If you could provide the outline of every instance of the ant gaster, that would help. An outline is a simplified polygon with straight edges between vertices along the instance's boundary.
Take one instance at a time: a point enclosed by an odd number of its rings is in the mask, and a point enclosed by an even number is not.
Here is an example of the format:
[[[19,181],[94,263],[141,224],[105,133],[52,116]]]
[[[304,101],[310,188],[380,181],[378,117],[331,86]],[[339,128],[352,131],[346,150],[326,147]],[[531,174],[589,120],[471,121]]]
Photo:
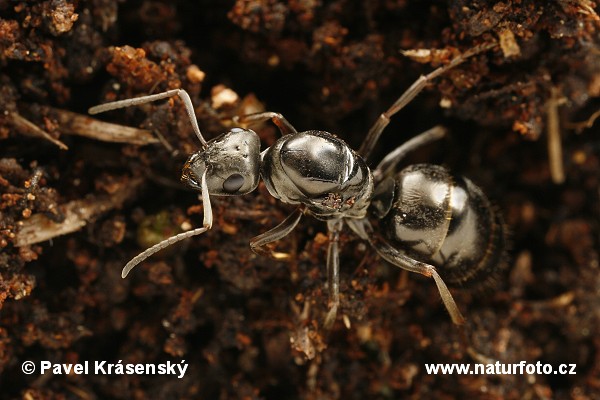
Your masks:
[[[243,195],[256,189],[261,177],[271,195],[285,203],[298,206],[280,225],[250,240],[250,247],[257,253],[277,257],[282,255],[268,250],[267,245],[287,236],[298,224],[304,213],[327,222],[329,237],[327,256],[327,277],[330,306],[323,325],[329,329],[335,320],[339,304],[339,235],[344,223],[387,261],[403,269],[433,278],[446,308],[455,324],[464,324],[464,319],[444,281],[438,272],[439,267],[448,282],[463,285],[487,279],[497,267],[505,251],[505,234],[501,220],[482,191],[467,178],[454,176],[442,166],[426,164],[412,165],[396,174],[396,166],[414,149],[443,137],[446,131],[440,127],[435,127],[411,139],[391,152],[371,171],[366,162],[391,117],[411,101],[433,79],[466,60],[470,56],[492,48],[494,44],[475,47],[425,76],[421,76],[372,126],[358,152],[353,151],[344,141],[327,132],[314,130],[299,133],[280,113],[266,112],[238,117],[235,122],[248,124],[272,120],[283,134],[272,146],[261,152],[259,136],[250,129],[235,128],[207,142],[200,132],[190,97],[183,89],[177,89],[157,94],[103,104],[90,108],[90,115],[176,96],[182,99],[193,128],[203,148],[192,155],[183,167],[182,180],[193,188],[200,190],[204,209],[203,226],[171,237],[151,247],[132,259],[121,272],[123,278],[138,264],[156,252],[176,242],[209,231],[213,222],[209,195],[222,196]],[[372,228],[371,220],[377,220],[379,229]]]

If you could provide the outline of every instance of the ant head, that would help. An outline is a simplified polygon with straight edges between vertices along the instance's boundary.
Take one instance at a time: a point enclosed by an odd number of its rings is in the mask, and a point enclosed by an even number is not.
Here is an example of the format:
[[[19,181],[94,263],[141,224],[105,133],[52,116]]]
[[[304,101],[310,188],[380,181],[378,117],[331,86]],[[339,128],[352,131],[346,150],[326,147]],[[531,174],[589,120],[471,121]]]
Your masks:
[[[258,135],[253,131],[248,129],[234,128],[212,140],[208,141],[205,148],[191,155],[183,167],[182,181],[195,189],[202,190],[201,183],[202,176],[206,171],[206,182],[209,194],[221,196],[242,195],[253,191],[258,185],[260,173],[260,141]]]

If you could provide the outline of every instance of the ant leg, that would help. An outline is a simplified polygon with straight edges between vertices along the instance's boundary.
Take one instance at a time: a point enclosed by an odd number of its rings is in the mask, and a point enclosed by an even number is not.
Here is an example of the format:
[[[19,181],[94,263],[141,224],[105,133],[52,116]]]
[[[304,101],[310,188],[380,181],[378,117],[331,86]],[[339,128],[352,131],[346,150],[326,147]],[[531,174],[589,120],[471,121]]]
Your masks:
[[[92,115],[116,109],[129,107],[147,103],[172,97],[176,95],[180,97],[184,104],[193,129],[204,148],[208,146],[200,131],[191,99],[186,91],[182,89],[174,89],[161,93],[106,103],[89,108],[88,113]]]
[[[458,308],[448,288],[436,270],[434,266],[413,259],[396,249],[384,241],[377,235],[373,232],[373,228],[367,220],[348,220],[350,227],[354,231],[363,239],[367,240],[381,257],[392,264],[409,271],[419,273],[427,277],[433,278],[435,282],[443,302],[451,317],[454,324],[459,325],[464,324],[465,320]]]
[[[412,138],[385,156],[373,172],[375,180],[378,181],[387,176],[394,171],[396,167],[409,153],[422,146],[442,138],[447,134],[447,129],[441,126],[436,126]]]
[[[260,255],[267,256],[277,259],[285,259],[289,258],[289,255],[285,253],[276,252],[266,249],[265,246],[271,243],[279,240],[288,235],[298,224],[302,216],[303,212],[302,207],[299,207],[277,226],[266,232],[251,239],[250,244],[251,250]]]
[[[427,277],[433,277],[443,302],[451,317],[454,324],[460,325],[464,324],[465,320],[458,308],[448,288],[436,270],[434,266],[414,260],[388,244],[379,240],[371,238],[369,242],[375,249],[378,254],[387,261],[403,269],[413,272],[419,273]]]
[[[448,64],[440,67],[428,74],[420,77],[404,92],[388,110],[381,114],[369,131],[358,152],[365,161],[368,158],[375,146],[381,134],[390,121],[391,117],[407,105],[434,79],[467,60],[470,57],[497,46],[497,43],[487,43],[472,48],[451,60]]]
[[[328,220],[329,242],[327,256],[327,274],[328,296],[329,309],[323,324],[324,328],[327,330],[331,329],[335,321],[340,302],[339,295],[339,234],[343,226],[343,220]]]
[[[213,220],[212,210],[206,180],[207,169],[206,169],[201,178],[201,196],[204,208],[203,223],[202,227],[178,234],[162,241],[147,249],[128,262],[123,269],[121,274],[122,278],[125,278],[133,268],[143,261],[157,252],[175,243],[193,236],[199,235],[211,229]]]
[[[273,112],[263,112],[259,113],[251,114],[240,116],[234,116],[233,119],[234,123],[239,124],[247,124],[258,123],[266,121],[270,119],[279,129],[282,135],[297,133],[297,131],[285,118],[282,114]]]

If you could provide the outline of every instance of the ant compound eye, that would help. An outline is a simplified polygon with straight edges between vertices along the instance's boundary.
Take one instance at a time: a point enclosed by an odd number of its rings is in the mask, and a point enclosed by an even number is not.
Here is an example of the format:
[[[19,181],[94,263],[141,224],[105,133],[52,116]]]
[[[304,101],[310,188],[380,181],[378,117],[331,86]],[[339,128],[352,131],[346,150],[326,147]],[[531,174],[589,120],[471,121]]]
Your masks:
[[[223,188],[225,192],[230,193],[234,193],[238,191],[243,185],[245,180],[243,176],[239,174],[231,174],[223,183]]]

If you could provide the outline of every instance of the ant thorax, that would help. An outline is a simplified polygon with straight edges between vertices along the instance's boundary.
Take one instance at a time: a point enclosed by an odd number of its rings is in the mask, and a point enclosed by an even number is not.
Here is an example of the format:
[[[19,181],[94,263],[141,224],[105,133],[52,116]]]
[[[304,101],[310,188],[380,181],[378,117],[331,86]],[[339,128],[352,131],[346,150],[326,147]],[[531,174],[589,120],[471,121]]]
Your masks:
[[[373,180],[371,172],[361,157],[357,154],[343,141],[330,133],[315,130],[285,135],[263,153],[261,171],[261,175],[270,194],[283,202],[290,204],[304,204],[311,215],[322,220],[345,218],[365,218],[373,190]]]

